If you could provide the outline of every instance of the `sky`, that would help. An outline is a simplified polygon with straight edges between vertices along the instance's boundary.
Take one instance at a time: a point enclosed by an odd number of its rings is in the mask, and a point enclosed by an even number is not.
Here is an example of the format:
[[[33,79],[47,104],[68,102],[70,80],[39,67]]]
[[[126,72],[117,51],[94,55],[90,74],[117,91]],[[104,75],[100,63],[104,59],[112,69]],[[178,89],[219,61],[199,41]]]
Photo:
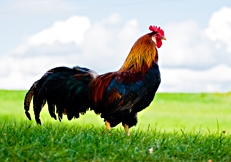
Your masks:
[[[122,65],[132,46],[137,39],[143,35],[149,32],[148,28],[151,24],[159,26],[164,30],[167,41],[164,41],[162,46],[159,50],[159,64],[161,75],[161,84],[158,91],[163,92],[231,92],[231,0],[205,0],[201,1],[197,0],[129,0],[125,1],[119,0],[115,1],[71,0],[1,0],[0,5],[0,89],[29,89],[33,82],[37,80],[48,70],[54,67],[61,66],[65,66],[72,67],[78,65],[92,69],[99,74],[118,70]]]

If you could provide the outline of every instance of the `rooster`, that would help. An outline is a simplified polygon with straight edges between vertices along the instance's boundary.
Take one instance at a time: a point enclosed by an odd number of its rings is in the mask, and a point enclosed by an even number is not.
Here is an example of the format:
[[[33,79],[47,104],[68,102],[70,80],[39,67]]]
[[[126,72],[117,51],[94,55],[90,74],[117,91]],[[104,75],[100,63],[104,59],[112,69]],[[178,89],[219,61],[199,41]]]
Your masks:
[[[85,114],[88,109],[92,110],[97,114],[101,114],[101,118],[105,120],[106,129],[109,130],[120,123],[122,123],[126,133],[130,135],[129,129],[137,124],[137,113],[149,106],[153,99],[161,81],[158,63],[158,53],[157,48],[162,47],[162,40],[166,40],[164,32],[160,27],[154,26],[150,26],[149,29],[151,32],[141,37],[136,41],[122,66],[118,71],[106,73],[107,74],[97,75],[94,71],[87,68],[76,66],[72,68],[64,67],[57,67],[48,71],[38,80],[34,83],[25,96],[24,107],[26,116],[31,120],[29,112],[30,103],[33,97],[33,106],[35,119],[38,124],[41,124],[40,117],[40,111],[47,101],[50,116],[56,119],[56,112],[60,121],[62,120],[63,114],[67,115],[68,120],[75,118],[79,118],[79,114]]]

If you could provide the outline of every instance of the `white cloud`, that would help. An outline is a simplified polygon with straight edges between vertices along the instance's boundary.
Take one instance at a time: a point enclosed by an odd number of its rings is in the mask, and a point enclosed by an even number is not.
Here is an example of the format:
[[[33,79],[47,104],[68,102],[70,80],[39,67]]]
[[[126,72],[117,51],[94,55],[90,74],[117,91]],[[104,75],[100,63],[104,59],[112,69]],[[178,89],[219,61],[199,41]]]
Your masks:
[[[206,33],[209,38],[213,41],[216,42],[216,46],[219,50],[222,46],[221,44],[225,44],[227,46],[227,50],[230,52],[231,52],[231,21],[230,17],[231,13],[231,8],[225,7],[221,8],[221,9],[214,13],[213,14],[209,22],[209,26],[206,30]]]
[[[123,25],[121,25],[118,20],[117,24],[116,24],[110,20],[114,18],[114,14],[111,18],[111,16],[101,22],[95,23],[91,28],[86,34],[86,39],[81,46],[82,52],[75,60],[81,60],[80,62],[84,65],[92,68],[101,73],[104,72],[113,71],[118,70],[124,61],[130,50],[133,44],[138,37],[139,33],[137,21],[134,19],[129,20]]]
[[[164,29],[166,32],[167,41],[165,41],[163,46],[160,50],[160,63],[163,67],[168,68],[185,68],[197,70],[203,69],[210,68],[217,64],[220,60],[221,54],[217,54],[219,51],[214,47],[214,43],[208,38],[203,30],[199,28],[196,22],[192,21],[188,21],[180,23],[171,23],[167,25]]]
[[[110,16],[109,19],[106,19],[106,23],[113,24],[118,24],[120,21],[120,16],[118,14],[114,14]]]
[[[189,21],[178,23],[171,23],[164,27],[167,39],[167,41],[163,43],[163,47],[159,50],[161,71],[162,75],[162,82],[160,87],[160,91],[175,91],[198,92],[231,91],[231,75],[229,75],[231,71],[231,51],[229,50],[231,42],[231,21],[227,15],[231,15],[231,8],[225,7],[214,13],[209,22],[209,26],[205,29],[201,29],[197,23],[193,21]]]
[[[65,21],[64,22],[62,21],[55,22],[53,26],[50,28],[44,30],[32,36],[28,39],[28,43],[31,47],[32,45],[37,46],[42,44],[46,44],[51,45],[56,41],[57,41],[64,44],[67,43],[74,42],[78,45],[83,42],[84,36],[84,35],[86,32],[90,27],[90,22],[88,18],[86,17],[75,16],[71,17]]]
[[[84,40],[84,36],[86,32],[90,27],[90,21],[87,17],[83,16],[74,16],[72,17],[71,17],[65,21],[59,21],[55,22],[53,26],[38,33],[29,37],[24,44],[19,45],[17,48],[10,52],[16,54],[23,54],[32,47],[35,46],[39,46],[44,44],[51,45],[55,43],[55,42],[59,42],[63,44],[70,43],[74,42],[76,45],[80,45]]]
[[[178,92],[217,92],[221,91],[224,92],[231,91],[231,75],[229,75],[230,71],[231,71],[231,67],[230,67],[226,65],[218,65],[211,68],[212,69],[208,69],[197,71],[183,68],[179,69],[178,68],[174,69],[161,69],[162,83],[161,83],[159,91]]]

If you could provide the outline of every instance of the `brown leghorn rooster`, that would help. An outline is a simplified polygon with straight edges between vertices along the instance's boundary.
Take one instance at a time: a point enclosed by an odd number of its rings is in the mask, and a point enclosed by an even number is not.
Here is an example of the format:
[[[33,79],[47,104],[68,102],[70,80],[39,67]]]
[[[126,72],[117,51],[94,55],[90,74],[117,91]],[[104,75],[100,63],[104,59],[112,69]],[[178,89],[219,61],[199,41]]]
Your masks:
[[[97,114],[101,114],[101,117],[104,118],[107,130],[117,125],[122,122],[126,132],[129,136],[129,128],[137,124],[137,113],[146,108],[150,104],[153,99],[161,81],[158,63],[158,53],[157,48],[160,48],[162,44],[162,40],[165,40],[164,32],[160,27],[150,26],[149,28],[151,32],[139,38],[135,43],[121,68],[115,72],[111,72],[101,75],[97,75],[91,70],[77,66],[72,68],[64,67],[58,67],[50,70],[43,75],[42,78],[35,82],[27,93],[24,102],[25,113],[30,120],[29,108],[32,97],[33,99],[33,105],[36,122],[41,125],[40,117],[39,119],[41,109],[47,101],[50,116],[56,119],[55,110],[58,115],[60,122],[63,114],[66,114],[68,119],[77,118],[79,117],[79,113],[84,114],[89,108]]]

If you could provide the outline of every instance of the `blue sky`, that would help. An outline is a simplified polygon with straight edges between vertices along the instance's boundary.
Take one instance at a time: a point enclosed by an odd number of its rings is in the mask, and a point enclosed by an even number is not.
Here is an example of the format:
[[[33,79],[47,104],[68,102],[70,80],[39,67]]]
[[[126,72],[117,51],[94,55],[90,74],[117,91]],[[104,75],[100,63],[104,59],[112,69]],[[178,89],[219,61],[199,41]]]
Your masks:
[[[231,10],[231,0],[225,0],[214,1],[184,0],[142,0],[124,1],[120,0],[114,1],[95,1],[89,0],[83,1],[65,0],[10,0],[8,1],[0,1],[0,40],[1,44],[0,53],[0,89],[28,89],[33,82],[41,77],[44,72],[50,68],[63,65],[71,67],[77,65],[89,67],[99,73],[103,73],[117,70],[122,64],[134,42],[141,36],[147,33],[149,25],[157,25],[164,29],[167,40],[159,50],[159,62],[162,78],[162,82],[159,91],[166,92],[224,92],[231,91]]]

